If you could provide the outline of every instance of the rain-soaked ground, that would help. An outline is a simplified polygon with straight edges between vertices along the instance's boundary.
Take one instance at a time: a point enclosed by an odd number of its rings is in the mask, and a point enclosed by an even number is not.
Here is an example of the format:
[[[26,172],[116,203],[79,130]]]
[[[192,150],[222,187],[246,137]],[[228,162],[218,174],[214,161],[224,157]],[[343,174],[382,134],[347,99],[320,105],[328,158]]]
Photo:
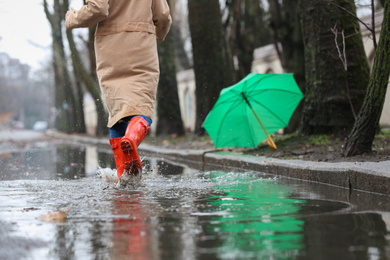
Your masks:
[[[96,166],[113,167],[114,162],[110,151],[92,146],[81,146],[51,145],[42,143],[26,150],[0,154],[0,259],[251,259],[390,259],[390,197],[365,193],[267,175],[262,173],[219,170],[204,172],[168,160],[144,157],[145,173],[139,187],[117,188],[115,183],[108,182],[97,173]]]

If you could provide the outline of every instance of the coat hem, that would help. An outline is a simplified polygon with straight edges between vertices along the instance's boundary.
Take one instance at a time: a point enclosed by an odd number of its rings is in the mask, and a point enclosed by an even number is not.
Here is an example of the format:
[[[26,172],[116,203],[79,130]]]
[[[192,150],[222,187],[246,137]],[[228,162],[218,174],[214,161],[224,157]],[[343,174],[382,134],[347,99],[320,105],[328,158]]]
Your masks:
[[[112,128],[117,122],[126,117],[132,116],[139,115],[145,116],[151,118],[153,121],[153,113],[149,112],[145,112],[145,107],[143,106],[138,108],[126,110],[109,117],[107,125],[108,128]],[[148,110],[150,109],[149,107]]]

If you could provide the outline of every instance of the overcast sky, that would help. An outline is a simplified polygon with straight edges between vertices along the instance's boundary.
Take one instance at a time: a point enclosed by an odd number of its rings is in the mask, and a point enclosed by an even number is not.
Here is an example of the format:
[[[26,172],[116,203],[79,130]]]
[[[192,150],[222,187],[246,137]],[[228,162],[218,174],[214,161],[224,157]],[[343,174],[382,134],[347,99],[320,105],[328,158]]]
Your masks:
[[[13,58],[17,58],[23,63],[28,64],[34,68],[38,68],[44,62],[50,60],[51,46],[51,30],[43,9],[43,0],[0,0],[0,52],[8,53]],[[79,8],[82,4],[82,0],[71,0],[72,6]]]
[[[29,64],[33,69],[41,67],[41,64],[46,63],[50,59],[51,43],[51,36],[50,27],[43,10],[43,0],[0,0],[0,52],[8,53],[13,58],[17,58],[23,63]],[[77,9],[82,6],[82,0],[75,0],[70,1],[71,5]],[[359,0],[359,2],[369,2],[369,0]],[[47,1],[50,3],[53,1],[49,0]]]

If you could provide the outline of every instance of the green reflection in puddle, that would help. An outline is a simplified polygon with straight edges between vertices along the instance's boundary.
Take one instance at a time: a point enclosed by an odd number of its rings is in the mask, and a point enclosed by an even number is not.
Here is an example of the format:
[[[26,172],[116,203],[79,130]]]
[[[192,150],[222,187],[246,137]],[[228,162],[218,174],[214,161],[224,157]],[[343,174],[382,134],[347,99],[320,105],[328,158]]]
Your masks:
[[[288,186],[282,185],[274,179],[261,179],[257,174],[247,173],[236,173],[214,172],[210,176],[211,180],[219,185],[215,187],[223,194],[207,197],[208,204],[213,207],[213,211],[219,213],[215,214],[211,213],[210,225],[207,226],[207,232],[217,237],[220,241],[217,252],[220,257],[230,259],[251,257],[273,259],[291,259],[291,257],[297,256],[304,246],[303,241],[303,230],[304,222],[301,218],[300,212],[301,206],[307,202],[304,200],[289,198],[291,189]]]

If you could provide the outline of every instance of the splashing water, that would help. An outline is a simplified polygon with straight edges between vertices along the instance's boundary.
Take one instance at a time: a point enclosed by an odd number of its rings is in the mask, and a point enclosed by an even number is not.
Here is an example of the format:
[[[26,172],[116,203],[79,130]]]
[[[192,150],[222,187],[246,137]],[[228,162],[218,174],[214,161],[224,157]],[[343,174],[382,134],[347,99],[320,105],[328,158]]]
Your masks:
[[[378,214],[357,212],[355,206],[341,200],[348,191],[326,186],[320,186],[283,179],[255,172],[225,172],[219,171],[201,172],[168,160],[152,158],[143,161],[143,175],[137,177],[126,175],[118,181],[116,170],[112,170],[113,161],[100,159],[93,162],[103,162],[102,167],[86,175],[83,161],[76,163],[76,159],[84,158],[83,153],[70,149],[66,150],[52,150],[47,154],[40,151],[37,157],[33,152],[2,159],[3,178],[0,184],[0,259],[21,259],[24,253],[28,254],[30,259],[193,259],[289,259],[302,257],[313,260],[320,254],[325,254],[324,258],[331,259],[335,250],[340,258],[346,259],[351,256],[351,247],[357,256],[387,259],[388,242],[385,218]],[[306,241],[322,241],[308,251]],[[22,249],[18,254],[12,247],[8,241]],[[363,241],[356,246],[356,237]],[[324,200],[331,195],[338,198]],[[380,202],[385,205],[384,198],[380,197]],[[364,252],[369,245],[371,251]],[[365,196],[358,196],[360,202]]]
[[[136,189],[141,186],[142,182],[141,183],[142,175],[142,174],[135,175],[131,174],[127,171],[124,171],[119,180],[117,184],[118,187],[124,189],[122,188],[127,188]]]
[[[99,167],[97,171],[97,175],[108,182],[116,182],[118,179],[117,175],[117,171],[110,168],[103,168]]]

